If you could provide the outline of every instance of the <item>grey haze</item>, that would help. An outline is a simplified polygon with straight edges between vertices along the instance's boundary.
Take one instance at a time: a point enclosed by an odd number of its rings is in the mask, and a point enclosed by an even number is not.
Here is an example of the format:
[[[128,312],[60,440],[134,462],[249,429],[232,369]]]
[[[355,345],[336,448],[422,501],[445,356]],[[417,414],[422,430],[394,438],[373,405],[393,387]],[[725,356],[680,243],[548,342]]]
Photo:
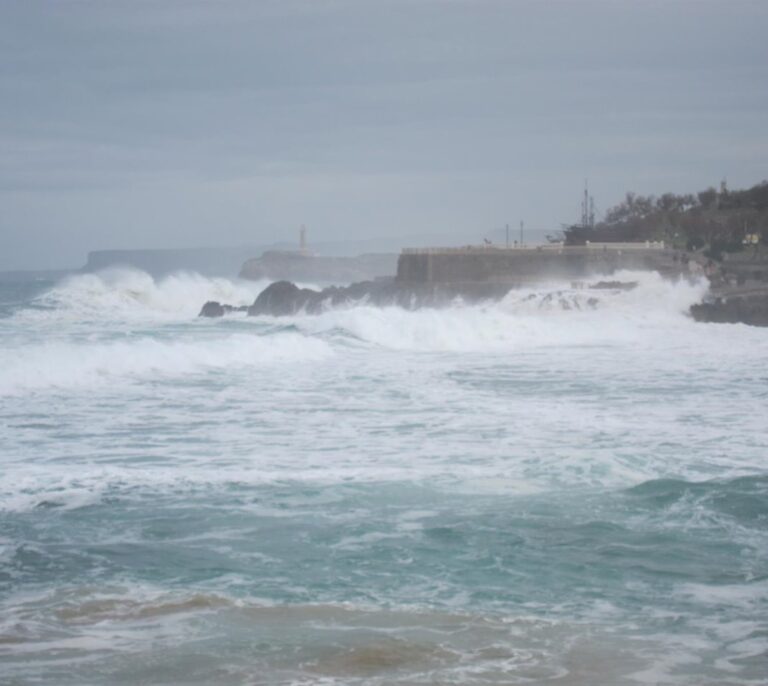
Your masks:
[[[480,0],[189,2],[43,2],[2,0],[0,14],[0,269],[77,267],[90,249],[254,244],[294,239],[299,225],[307,224],[312,240],[404,239],[412,234],[479,239],[508,221],[547,231],[578,218],[581,185],[588,176],[600,210],[618,201],[628,189],[643,193],[697,191],[726,177],[733,188],[768,178],[768,2],[509,2]]]

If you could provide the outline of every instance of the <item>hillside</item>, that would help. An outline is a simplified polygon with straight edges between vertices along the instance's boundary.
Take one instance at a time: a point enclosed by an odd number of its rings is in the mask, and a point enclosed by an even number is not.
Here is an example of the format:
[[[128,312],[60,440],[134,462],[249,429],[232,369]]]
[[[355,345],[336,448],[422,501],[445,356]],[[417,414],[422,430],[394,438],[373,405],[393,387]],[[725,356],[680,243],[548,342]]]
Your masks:
[[[688,250],[703,250],[708,257],[718,260],[726,253],[763,250],[768,238],[768,180],[745,190],[729,190],[724,181],[719,189],[711,188],[695,194],[678,195],[666,193],[658,197],[627,193],[624,200],[607,211],[604,220],[592,226],[574,225],[565,229],[566,244],[572,245],[583,244],[587,241],[633,241],[662,240],[675,247]],[[754,245],[754,235],[757,235],[758,245]]]

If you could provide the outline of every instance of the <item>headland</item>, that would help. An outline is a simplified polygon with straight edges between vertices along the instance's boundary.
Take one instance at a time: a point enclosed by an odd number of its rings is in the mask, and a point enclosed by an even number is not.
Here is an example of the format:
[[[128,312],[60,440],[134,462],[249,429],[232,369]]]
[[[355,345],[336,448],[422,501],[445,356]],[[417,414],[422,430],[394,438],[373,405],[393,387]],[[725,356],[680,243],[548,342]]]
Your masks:
[[[704,301],[690,308],[690,315],[699,322],[739,322],[768,327],[768,181],[744,190],[729,190],[724,180],[718,189],[710,188],[697,194],[644,196],[627,193],[625,200],[606,211],[604,221],[595,221],[594,205],[585,187],[581,221],[562,230],[562,240],[531,246],[520,243],[502,246],[485,241],[484,245],[403,249],[394,268],[394,256],[361,256],[357,258],[316,258],[303,255],[303,250],[282,254],[268,254],[244,264],[240,277],[274,280],[248,308],[235,308],[217,303],[206,303],[201,315],[218,316],[232,309],[247,309],[250,314],[284,315],[298,312],[317,313],[328,307],[361,302],[376,305],[396,305],[407,308],[447,306],[458,299],[470,302],[503,298],[511,289],[528,287],[548,281],[600,281],[621,270],[652,270],[669,279],[708,279],[709,289]],[[321,289],[299,288],[293,281],[338,284]]]
[[[683,274],[683,263],[674,261],[671,253],[660,243],[571,246],[560,245],[504,248],[493,246],[468,246],[457,248],[404,249],[397,260],[396,274],[357,282],[344,286],[330,286],[319,290],[299,287],[289,280],[280,279],[262,291],[251,306],[238,308],[213,302],[206,303],[200,314],[204,316],[220,316],[234,310],[246,310],[251,315],[285,316],[301,312],[316,314],[330,307],[359,303],[381,306],[397,306],[409,309],[446,306],[458,300],[469,303],[503,298],[510,290],[550,280],[579,280],[593,278],[598,281],[622,269],[655,269],[661,272]]]
[[[554,281],[576,282],[588,288],[625,287],[632,285],[610,279],[621,270],[654,271],[669,279],[704,278],[710,280],[710,291],[705,301],[692,307],[690,313],[695,320],[706,322],[739,322],[762,326],[768,325],[768,264],[754,259],[730,259],[719,265],[699,253],[682,252],[668,247],[662,242],[640,242],[607,242],[570,246],[560,243],[526,247],[471,246],[404,249],[397,258],[396,274],[320,289],[302,288],[286,278],[275,281],[260,293],[252,305],[237,307],[216,302],[205,303],[200,314],[207,317],[218,317],[233,311],[244,311],[251,315],[287,316],[298,313],[317,314],[327,309],[357,303],[378,306],[396,306],[408,309],[447,306],[458,301],[466,303],[499,300],[512,290]],[[317,270],[330,274],[335,265],[344,263],[343,258],[325,258]],[[304,280],[312,260],[301,262],[292,258],[302,270]],[[240,272],[254,273],[251,259]],[[348,258],[353,266],[365,262],[363,257],[359,260]],[[275,259],[262,257],[259,265]]]

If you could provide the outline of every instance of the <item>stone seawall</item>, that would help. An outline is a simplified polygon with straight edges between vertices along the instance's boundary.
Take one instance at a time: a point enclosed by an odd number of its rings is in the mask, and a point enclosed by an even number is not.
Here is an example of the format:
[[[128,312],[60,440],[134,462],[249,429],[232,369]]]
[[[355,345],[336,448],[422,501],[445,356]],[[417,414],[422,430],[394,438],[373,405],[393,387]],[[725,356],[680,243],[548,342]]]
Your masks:
[[[398,260],[397,281],[401,283],[461,283],[496,282],[519,286],[551,279],[575,279],[596,275],[607,275],[619,269],[633,269],[666,271],[674,268],[671,251],[637,248],[624,249],[565,247],[566,248],[548,247],[516,249],[489,248],[420,250],[403,252]]]

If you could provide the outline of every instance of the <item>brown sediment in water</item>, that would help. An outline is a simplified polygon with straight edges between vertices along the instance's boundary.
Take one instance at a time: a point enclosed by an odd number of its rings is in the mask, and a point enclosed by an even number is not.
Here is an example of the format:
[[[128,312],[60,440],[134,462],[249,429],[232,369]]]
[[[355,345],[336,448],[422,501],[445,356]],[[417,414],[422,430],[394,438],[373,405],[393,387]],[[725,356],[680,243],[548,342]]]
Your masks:
[[[151,602],[144,602],[121,598],[106,598],[90,600],[77,605],[70,605],[57,609],[54,614],[61,621],[67,623],[87,623],[107,620],[128,621],[196,611],[219,609],[233,605],[231,601],[216,595],[197,594],[184,599],[158,599]]]
[[[325,676],[371,676],[375,674],[397,672],[405,669],[422,671],[457,663],[460,659],[460,655],[435,644],[414,642],[383,636],[362,645],[342,647],[321,658],[304,665],[306,671]]]
[[[41,660],[53,650],[67,650],[76,656],[94,652],[94,638],[109,646],[119,633],[114,626],[107,629],[108,634],[94,633],[102,622],[125,622],[127,641],[121,652],[140,634],[148,644],[133,654],[138,660],[154,646],[152,629],[131,622],[169,617],[181,622],[193,621],[205,635],[205,615],[211,616],[209,630],[219,633],[225,625],[251,636],[251,646],[228,656],[226,665],[216,665],[215,653],[200,655],[195,667],[189,662],[179,663],[179,683],[196,675],[189,671],[207,663],[206,679],[216,672],[216,679],[204,683],[314,683],[327,680],[331,682],[395,684],[428,683],[557,683],[566,686],[591,686],[596,683],[629,684],[627,675],[648,666],[637,653],[650,645],[635,641],[630,645],[593,627],[527,616],[507,617],[444,612],[422,608],[383,609],[339,604],[265,605],[203,593],[180,596],[165,595],[139,600],[126,595],[90,596],[69,592],[48,612],[62,623],[57,629],[44,620],[53,633],[46,637],[37,632],[44,607],[36,600],[28,610],[31,634],[0,636],[6,653],[18,651],[18,644],[28,644],[25,654]],[[147,666],[147,674],[156,675],[168,667],[159,663]],[[70,632],[87,627],[87,636],[73,637]]]

